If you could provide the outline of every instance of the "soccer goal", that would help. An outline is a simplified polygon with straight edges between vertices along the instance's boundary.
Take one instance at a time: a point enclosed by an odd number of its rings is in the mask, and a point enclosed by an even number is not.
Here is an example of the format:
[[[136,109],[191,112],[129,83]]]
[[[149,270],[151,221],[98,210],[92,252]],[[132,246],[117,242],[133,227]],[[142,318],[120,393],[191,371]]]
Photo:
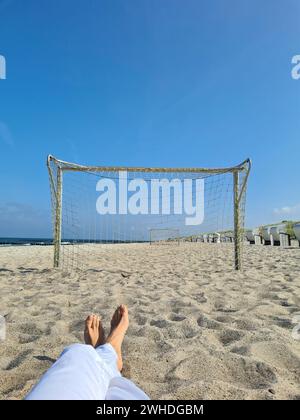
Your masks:
[[[61,267],[67,270],[74,268],[86,268],[86,261],[91,268],[96,261],[100,266],[107,246],[117,246],[128,247],[130,243],[140,247],[150,243],[188,242],[200,247],[217,246],[232,247],[233,266],[237,270],[241,268],[247,182],[251,166],[249,158],[237,166],[222,168],[156,168],[85,166],[60,160],[50,155],[47,159],[52,201],[54,257],[54,267]]]
[[[149,234],[150,241],[150,245],[169,245],[180,244],[180,233],[179,229],[170,229],[167,228],[163,229],[150,229]]]

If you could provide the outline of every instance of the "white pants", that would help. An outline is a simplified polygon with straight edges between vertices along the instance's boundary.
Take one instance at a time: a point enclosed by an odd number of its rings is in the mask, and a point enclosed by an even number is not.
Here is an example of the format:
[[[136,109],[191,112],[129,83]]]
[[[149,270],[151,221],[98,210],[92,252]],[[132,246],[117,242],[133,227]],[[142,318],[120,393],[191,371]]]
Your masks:
[[[83,344],[73,344],[65,349],[59,358],[45,374],[26,397],[27,400],[135,400],[147,400],[150,398],[131,381],[123,378],[117,368],[117,355],[111,344],[105,344],[95,349],[92,346]]]

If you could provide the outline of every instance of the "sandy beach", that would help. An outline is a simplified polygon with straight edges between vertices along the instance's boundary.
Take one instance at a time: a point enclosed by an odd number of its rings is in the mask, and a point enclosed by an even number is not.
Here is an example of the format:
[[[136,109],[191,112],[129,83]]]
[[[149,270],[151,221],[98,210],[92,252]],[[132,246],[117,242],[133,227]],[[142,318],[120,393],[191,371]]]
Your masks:
[[[244,271],[239,273],[232,270],[231,247],[225,244],[183,244],[178,245],[152,246],[144,244],[93,245],[98,253],[88,252],[88,267],[84,270],[74,270],[68,273],[52,268],[52,246],[0,247],[0,314],[7,319],[7,338],[0,343],[0,399],[22,399],[39,378],[52,364],[66,345],[83,340],[83,321],[90,312],[99,313],[102,317],[107,332],[112,313],[117,304],[125,303],[129,306],[130,325],[124,346],[124,375],[137,383],[153,399],[300,399],[300,341],[292,337],[293,319],[300,311],[300,249],[282,249],[273,247],[245,246]]]

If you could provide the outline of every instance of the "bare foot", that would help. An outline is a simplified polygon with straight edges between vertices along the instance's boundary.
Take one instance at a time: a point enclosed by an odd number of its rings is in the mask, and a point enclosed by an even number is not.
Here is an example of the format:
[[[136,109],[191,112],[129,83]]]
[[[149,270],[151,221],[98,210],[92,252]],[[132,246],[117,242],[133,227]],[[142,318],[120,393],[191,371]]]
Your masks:
[[[116,351],[118,356],[117,366],[119,371],[121,371],[123,366],[121,350],[122,343],[129,325],[128,310],[125,305],[120,305],[116,310],[112,318],[111,323],[111,330],[109,335],[105,343],[110,343]]]
[[[86,320],[85,322],[84,339],[85,343],[94,346],[92,347],[97,347],[105,343],[105,339],[103,327],[99,316],[95,315],[89,315]]]

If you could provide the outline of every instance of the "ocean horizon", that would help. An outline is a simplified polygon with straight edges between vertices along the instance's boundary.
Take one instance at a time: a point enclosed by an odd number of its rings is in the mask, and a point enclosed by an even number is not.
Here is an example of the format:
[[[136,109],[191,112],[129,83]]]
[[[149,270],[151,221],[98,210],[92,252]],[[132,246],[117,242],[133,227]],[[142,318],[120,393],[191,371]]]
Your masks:
[[[21,237],[23,238],[17,237],[0,237],[0,246],[7,246],[18,245],[22,246],[27,245],[52,245],[53,243],[53,239],[51,238],[46,238],[26,237]]]
[[[7,246],[30,246],[34,245],[45,246],[53,245],[53,238],[34,238],[25,237],[27,238],[11,237],[0,237],[0,247]],[[103,240],[99,240],[77,239],[62,239],[61,245],[70,245],[76,243],[110,244],[119,243],[127,243],[131,242],[130,240],[126,241],[126,240],[121,241],[119,240],[108,240],[110,239]],[[135,241],[138,242],[144,242],[142,241]]]

